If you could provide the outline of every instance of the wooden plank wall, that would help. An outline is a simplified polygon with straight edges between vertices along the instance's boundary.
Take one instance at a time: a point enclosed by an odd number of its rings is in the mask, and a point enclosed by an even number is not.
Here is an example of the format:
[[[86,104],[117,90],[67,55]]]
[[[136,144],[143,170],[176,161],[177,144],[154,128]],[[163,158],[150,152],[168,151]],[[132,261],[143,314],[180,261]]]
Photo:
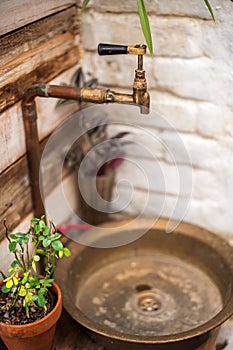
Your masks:
[[[15,2],[25,6],[12,12],[12,18],[5,18],[0,25],[2,33],[11,30],[14,22],[18,26],[25,25],[18,29],[0,36],[0,159],[0,240],[4,234],[3,221],[6,217],[10,229],[16,227],[32,210],[32,206],[27,164],[27,159],[25,153],[25,140],[23,132],[22,116],[20,110],[20,102],[25,92],[33,83],[48,82],[78,64],[80,56],[80,51],[77,44],[79,33],[79,10],[72,0],[41,1],[31,8],[32,2],[24,0],[12,1],[2,0],[0,4],[0,12],[3,19],[4,10]],[[25,9],[30,7],[30,16],[25,16]],[[38,20],[37,16],[45,18]],[[43,147],[45,140],[43,140],[41,147]],[[67,109],[65,113],[69,114]],[[41,12],[37,9],[41,8]]]
[[[77,8],[74,6],[66,10],[52,16],[50,16],[32,24],[22,28],[15,32],[7,34],[0,39],[0,55],[1,59],[0,82],[0,113],[11,106],[21,98],[28,87],[37,82],[47,82],[76,63],[79,57],[79,52],[78,48],[75,44],[75,37],[78,33],[79,26]]]
[[[70,6],[75,4],[75,0],[42,0],[38,1],[24,0],[0,0],[0,16],[1,20],[0,31],[0,35],[2,35],[16,29],[36,21],[42,18],[58,12]]]

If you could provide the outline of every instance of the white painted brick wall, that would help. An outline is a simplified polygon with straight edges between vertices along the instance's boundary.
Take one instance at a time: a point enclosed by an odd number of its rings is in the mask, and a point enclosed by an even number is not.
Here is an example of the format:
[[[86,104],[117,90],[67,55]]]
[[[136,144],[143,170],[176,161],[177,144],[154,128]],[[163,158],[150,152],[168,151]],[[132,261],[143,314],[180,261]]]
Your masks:
[[[233,160],[232,156],[233,148],[233,43],[232,39],[233,25],[232,18],[233,4],[228,0],[211,0],[216,19],[215,24],[211,19],[203,0],[145,0],[149,14],[156,57],[145,56],[145,66],[151,98],[152,114],[148,117],[134,117],[130,110],[122,109],[126,121],[145,128],[144,136],[147,140],[146,145],[156,151],[150,157],[142,151],[136,154],[128,152],[128,156],[143,163],[150,176],[156,171],[156,164],[160,164],[165,172],[164,180],[166,196],[162,213],[167,216],[171,215],[179,190],[179,180],[176,175],[176,171],[183,167],[189,168],[191,161],[193,178],[192,195],[186,220],[190,221],[215,230],[224,230],[233,233],[233,221],[231,211],[233,203]],[[92,0],[82,17],[82,44],[85,52],[83,62],[84,70],[97,77],[102,85],[111,87],[116,90],[130,91],[135,67],[135,58],[127,56],[97,57],[96,48],[99,42],[134,44],[143,42],[135,0],[120,3],[108,0]],[[135,186],[135,196],[125,211],[131,213],[138,214],[143,206],[147,192],[146,181],[127,162],[119,169],[118,179],[129,178]],[[164,200],[162,179],[156,179],[151,187],[152,205],[146,210],[150,214],[157,213]],[[130,193],[130,188],[124,184],[118,189],[124,203]],[[146,137],[148,130],[157,137],[157,145],[154,149],[153,141]],[[143,130],[134,137],[143,144]],[[180,200],[187,201],[185,190]],[[190,162],[187,156],[187,151],[190,157]],[[181,186],[185,189],[185,182]],[[154,157],[157,151],[158,157]]]

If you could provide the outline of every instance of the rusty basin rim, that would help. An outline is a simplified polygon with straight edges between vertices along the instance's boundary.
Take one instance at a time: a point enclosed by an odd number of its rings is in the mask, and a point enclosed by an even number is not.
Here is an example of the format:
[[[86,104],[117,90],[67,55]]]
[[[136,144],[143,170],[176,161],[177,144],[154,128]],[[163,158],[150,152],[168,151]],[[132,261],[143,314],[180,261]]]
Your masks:
[[[132,343],[158,345],[183,342],[194,338],[198,338],[210,332],[221,325],[233,315],[233,249],[227,241],[218,234],[215,233],[196,225],[185,222],[179,223],[174,231],[190,237],[194,237],[214,248],[215,247],[230,269],[231,273],[229,280],[231,283],[231,292],[227,300],[223,301],[225,304],[221,311],[208,321],[201,325],[186,331],[173,334],[158,336],[140,336],[124,333],[124,334],[105,327],[90,319],[71,302],[72,296],[66,286],[67,272],[71,267],[75,254],[72,254],[72,258],[67,259],[60,264],[58,264],[55,274],[55,278],[61,288],[63,296],[63,303],[64,307],[71,317],[90,331],[98,335],[112,339]],[[165,218],[161,218],[150,228],[153,230],[165,230],[168,220]],[[72,250],[79,245],[75,242],[69,241],[67,246]],[[130,220],[116,221],[116,225],[123,225]],[[103,228],[112,227],[113,223],[112,222],[101,225]],[[140,225],[143,227],[146,223],[146,218],[140,220]],[[80,252],[84,249],[94,249],[88,247],[80,246]],[[94,229],[93,231],[93,237],[95,236]]]

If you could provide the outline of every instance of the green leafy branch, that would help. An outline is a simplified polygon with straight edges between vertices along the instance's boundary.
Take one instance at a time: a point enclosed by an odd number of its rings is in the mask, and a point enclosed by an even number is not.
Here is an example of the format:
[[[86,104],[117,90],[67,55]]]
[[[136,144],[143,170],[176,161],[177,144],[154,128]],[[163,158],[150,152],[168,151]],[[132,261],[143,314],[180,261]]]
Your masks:
[[[143,34],[147,44],[150,54],[153,55],[153,44],[150,27],[148,16],[144,2],[144,0],[137,0],[138,14],[139,14],[140,22]],[[213,11],[210,3],[208,0],[204,0],[205,3],[210,13],[213,20],[215,21],[215,19]],[[84,10],[87,6],[90,0],[84,0],[82,4],[82,10]],[[229,0],[232,1],[233,3],[233,0]]]
[[[1,270],[0,273],[4,279],[4,284],[1,290],[3,293],[7,293],[11,300],[11,303],[3,306],[2,308],[8,309],[12,308],[20,297],[23,299],[23,306],[25,307],[27,316],[29,317],[29,309],[30,305],[46,308],[47,301],[45,295],[49,287],[51,287],[54,280],[52,276],[56,265],[55,260],[71,254],[68,248],[64,247],[60,240],[61,234],[57,232],[53,224],[47,226],[44,215],[40,218],[32,218],[28,232],[24,233],[20,232],[9,235],[6,225],[6,236],[9,242],[8,247],[9,251],[14,254],[14,259],[8,272],[11,275],[7,278]],[[45,257],[45,273],[43,277],[38,275],[38,264],[42,257]],[[30,251],[31,244],[33,248],[31,254]]]

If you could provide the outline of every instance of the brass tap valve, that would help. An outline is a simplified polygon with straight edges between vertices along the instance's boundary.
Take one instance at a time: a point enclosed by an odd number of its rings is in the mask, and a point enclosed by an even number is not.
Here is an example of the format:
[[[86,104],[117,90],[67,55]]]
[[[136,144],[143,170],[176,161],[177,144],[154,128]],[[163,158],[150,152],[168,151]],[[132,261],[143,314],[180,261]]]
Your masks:
[[[149,94],[147,91],[147,84],[145,75],[145,71],[143,68],[143,57],[146,53],[147,46],[139,44],[140,45],[130,46],[120,45],[106,44],[100,43],[98,47],[98,52],[100,56],[107,55],[130,54],[138,55],[138,66],[135,72],[135,76],[133,84],[133,94],[128,96],[131,96],[133,100],[131,103],[141,106],[141,113],[148,114],[149,112],[150,99]],[[126,99],[124,94],[118,94],[117,102],[121,102],[120,99],[122,95],[122,103],[126,103]],[[112,92],[111,97],[113,100],[114,103],[114,92]]]

